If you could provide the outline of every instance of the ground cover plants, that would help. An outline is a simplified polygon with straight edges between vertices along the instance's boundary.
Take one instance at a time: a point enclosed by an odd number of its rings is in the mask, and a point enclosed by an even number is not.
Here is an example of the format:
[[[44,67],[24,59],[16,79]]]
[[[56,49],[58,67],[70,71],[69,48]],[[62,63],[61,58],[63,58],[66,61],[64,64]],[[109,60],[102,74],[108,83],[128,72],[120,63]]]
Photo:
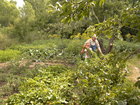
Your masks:
[[[139,97],[140,93],[138,88],[133,86],[133,84],[129,83],[125,78],[127,72],[126,72],[124,68],[126,67],[124,59],[125,59],[125,57],[121,55],[115,54],[110,54],[102,59],[93,59],[89,60],[88,64],[84,64],[86,63],[82,61],[74,68],[70,68],[62,66],[51,66],[47,68],[39,70],[39,74],[36,77],[27,79],[20,87],[20,91],[19,93],[12,96],[7,101],[9,105],[19,104],[31,104],[36,105],[34,104],[44,105],[48,104],[49,105],[72,105],[76,104],[81,105],[106,105],[104,104],[113,105],[117,105],[121,104],[126,105],[126,104],[130,105],[134,104],[135,105],[139,104]]]
[[[24,59],[29,59],[35,61],[43,61],[53,59],[63,59],[63,60],[67,59],[67,61],[69,61],[68,59],[73,62],[77,58],[80,56],[80,53],[79,53],[82,47],[82,45],[85,40],[81,40],[77,39],[73,40],[63,39],[59,39],[55,38],[57,39],[52,39],[39,41],[35,41],[35,42],[31,44],[27,44],[12,46],[11,49],[20,51],[21,53],[21,58]]]
[[[140,79],[139,74],[140,66],[139,68],[140,60],[139,62],[140,50],[140,1],[138,0],[40,0],[15,0],[0,0],[0,105],[74,105],[139,105],[140,101]],[[95,34],[96,35],[103,54],[96,53],[87,49],[91,58],[84,59],[81,50],[82,49],[85,41]],[[25,4],[18,8],[19,1],[23,1]]]
[[[24,64],[19,61],[9,61],[9,62],[4,65],[6,66],[0,67],[0,104],[3,104],[1,105],[5,104],[5,103],[4,99],[5,100],[11,95],[15,93],[18,93],[19,91],[19,89],[18,89],[21,83],[21,82],[25,80],[25,78],[31,78],[35,76],[36,76],[37,72],[38,74],[38,68],[41,66],[37,65],[33,68],[32,69],[28,66],[32,63],[31,62],[27,62]],[[3,62],[2,64],[4,64]]]
[[[74,57],[72,52],[76,52],[74,51],[78,49],[74,49],[72,51],[71,49],[71,54],[67,57],[67,52],[69,51],[70,53],[70,47],[67,48],[67,46],[72,45],[72,43],[66,43],[71,40],[63,39],[65,40],[55,39],[51,39],[46,41],[47,40],[35,41],[34,43],[30,44],[24,44],[11,46],[10,48],[5,50],[1,50],[1,58],[0,77],[0,81],[1,87],[0,95],[1,103],[3,103],[3,99],[7,98],[11,94],[19,92],[18,88],[23,80],[25,80],[25,78],[33,77],[37,74],[38,70],[40,67],[41,66],[41,68],[45,67],[46,68],[48,64],[45,64],[45,62],[50,62],[51,58],[53,60],[57,60],[54,62],[58,63],[65,62],[66,60],[65,58],[70,58]],[[45,65],[43,66],[31,64],[35,62],[41,62]],[[75,54],[79,54],[79,49]],[[73,60],[71,59],[67,62],[71,62]],[[65,53],[63,53],[64,51],[62,50],[65,50]],[[78,48],[79,47],[81,46],[76,46]],[[77,41],[78,44],[80,40],[79,41]],[[72,41],[74,42],[76,43],[76,41]],[[65,59],[65,61],[63,60]],[[68,49],[65,49],[66,48]]]
[[[17,50],[8,49],[6,50],[1,50],[0,53],[0,62],[4,62],[17,59],[19,56],[21,52]]]
[[[139,46],[139,44],[135,44],[135,46],[130,46],[130,43],[123,42],[118,42],[114,43],[114,48],[111,53],[104,56],[93,58],[88,60],[88,64],[80,58],[80,51],[85,40],[73,39],[74,40],[60,39],[50,39],[48,40],[36,41],[31,44],[23,44],[10,47],[10,50],[20,52],[18,55],[20,55],[18,59],[8,59],[9,64],[6,68],[1,68],[1,77],[0,82],[4,84],[1,87],[1,97],[5,97],[9,97],[7,103],[7,104],[11,105],[20,104],[41,104],[43,105],[48,104],[52,105],[61,104],[68,104],[72,105],[73,104],[92,105],[92,103],[97,104],[110,104],[117,105],[121,103],[126,103],[131,105],[131,103],[139,103],[139,89],[136,87],[125,78],[128,72],[126,68],[127,56],[137,49]],[[63,61],[63,64],[68,63],[66,64],[71,64],[74,66],[49,66],[44,62],[50,61],[54,61],[58,63]],[[34,66],[31,69],[30,66],[33,62],[41,62],[45,64],[44,66]],[[10,97],[10,95],[14,94],[15,92],[16,94]],[[132,96],[131,98],[128,96]],[[115,92],[118,91],[118,93]]]

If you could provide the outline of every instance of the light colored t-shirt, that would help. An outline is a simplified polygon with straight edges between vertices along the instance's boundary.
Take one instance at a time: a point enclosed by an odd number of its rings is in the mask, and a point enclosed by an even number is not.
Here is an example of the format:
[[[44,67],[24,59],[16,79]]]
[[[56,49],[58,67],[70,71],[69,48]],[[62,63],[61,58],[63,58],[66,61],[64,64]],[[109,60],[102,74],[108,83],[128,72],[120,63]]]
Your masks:
[[[89,44],[94,46],[95,44],[99,49],[100,47],[99,43],[97,39],[94,41],[92,39],[88,39],[85,43],[85,44],[89,43]]]

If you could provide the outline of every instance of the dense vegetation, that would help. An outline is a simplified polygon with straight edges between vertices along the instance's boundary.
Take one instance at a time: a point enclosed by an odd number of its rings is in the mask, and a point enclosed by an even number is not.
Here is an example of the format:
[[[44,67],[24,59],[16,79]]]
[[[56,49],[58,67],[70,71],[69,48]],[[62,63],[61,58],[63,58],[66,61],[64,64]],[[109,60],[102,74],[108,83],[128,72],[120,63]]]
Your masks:
[[[72,0],[24,0],[24,6],[19,8],[16,7],[16,2],[11,0],[1,0],[0,3],[0,76],[0,104],[15,105],[27,105],[25,104],[34,105],[138,105],[140,102],[140,91],[138,82],[134,83],[130,81],[126,78],[129,73],[129,69],[127,64],[131,63],[129,60],[135,57],[139,60],[140,52],[140,0]],[[85,41],[93,35],[96,32],[102,50],[104,55],[99,55],[95,57],[93,52],[91,53],[92,57],[85,62],[81,57],[80,52]]]

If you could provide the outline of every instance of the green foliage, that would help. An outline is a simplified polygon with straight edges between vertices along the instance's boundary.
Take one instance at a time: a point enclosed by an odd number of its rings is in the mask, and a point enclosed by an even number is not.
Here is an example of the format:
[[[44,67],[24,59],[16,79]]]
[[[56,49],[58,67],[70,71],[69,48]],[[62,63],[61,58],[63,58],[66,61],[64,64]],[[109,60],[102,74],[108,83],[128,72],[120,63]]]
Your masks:
[[[125,9],[123,10],[121,16],[123,17],[121,18],[125,26],[129,26],[130,24],[130,27],[135,28],[139,30],[140,24],[138,22],[140,18],[139,19],[139,15],[140,11],[139,13],[140,6],[138,1],[134,6],[133,8],[130,6],[129,6]],[[138,24],[135,24],[136,23]]]
[[[54,38],[52,39],[47,40],[35,41],[35,42],[31,44],[27,44],[12,46],[11,49],[18,50],[22,52],[22,54],[21,58],[28,59],[35,61],[39,61],[51,59],[63,59],[63,60],[67,58],[67,59],[71,59],[70,61],[76,62],[75,61],[76,59],[75,58],[79,57],[80,50],[82,49],[82,45],[84,40],[72,40],[55,38],[54,40]]]
[[[138,48],[139,50],[140,44],[138,43],[129,42],[123,41],[116,41],[114,44],[114,51],[121,52],[123,52],[132,53],[132,52],[137,50]]]
[[[139,19],[140,19],[138,13],[139,15],[139,1],[136,2],[132,4],[132,2],[128,1],[116,1],[118,0],[113,1],[109,1],[105,2],[104,7],[100,7],[96,6],[101,3],[98,2],[104,3],[104,2],[100,1],[85,1],[80,0],[82,1],[69,1],[65,3],[64,4],[62,7],[62,11],[63,11],[62,15],[66,16],[65,17],[63,20],[68,22],[72,20],[79,20],[84,17],[84,18],[87,16],[93,19],[93,15],[94,16],[94,20],[96,19],[98,21],[98,24],[95,24],[93,25],[95,29],[91,30],[93,31],[100,35],[104,36],[104,35],[110,38],[113,36],[118,37],[116,38],[122,39],[121,33],[120,30],[123,26],[127,27],[136,31],[136,36],[134,39],[138,41],[139,41],[139,24],[134,24],[137,23],[138,23]],[[95,21],[92,23],[97,23]],[[92,6],[90,5],[91,3],[92,5]],[[129,33],[132,34],[132,32]],[[86,7],[85,5],[86,2]],[[74,7],[76,8],[73,8]],[[71,9],[68,9],[69,8]]]
[[[14,49],[18,50],[22,52],[22,57],[25,58],[35,60],[41,60],[48,59],[59,53],[59,51],[57,47],[54,43],[47,43],[49,44],[44,45],[46,44],[38,45],[27,45],[29,44],[25,45],[21,45],[13,47],[11,48]]]
[[[31,62],[26,62],[25,64],[25,61],[11,61],[13,62],[5,63],[5,67],[0,67],[0,101],[1,99],[0,104],[3,105],[5,104],[5,100],[11,95],[15,93],[18,93],[19,91],[19,89],[18,89],[21,83],[21,81],[24,81],[26,77],[27,78],[32,78],[38,74],[38,68],[40,68],[39,66],[35,66],[33,69],[29,69],[29,65],[31,65]]]
[[[116,38],[122,39],[121,35],[120,37],[121,31],[120,33],[121,24],[119,19],[116,15],[116,18],[110,18],[107,20],[101,23],[93,25],[94,26],[90,26],[89,28],[86,29],[88,30],[84,31],[91,35],[93,35],[95,33],[100,37],[102,37],[110,39],[113,37],[118,37]]]
[[[12,2],[5,0],[1,0],[0,3],[0,25],[5,26],[10,26],[8,25],[13,24],[17,21],[16,20],[19,16],[19,11],[16,7],[16,4],[13,2]]]
[[[52,45],[48,47],[47,47],[44,49],[31,49],[27,52],[25,53],[29,53],[30,56],[35,59],[48,59],[59,53],[59,51],[56,47],[54,44],[54,46]]]
[[[140,13],[139,9],[140,11],[140,3],[138,0],[133,6],[132,8],[132,6],[128,6],[127,8],[122,11],[121,15],[121,19],[123,23],[123,25],[129,28],[131,28],[131,29],[136,31],[137,32],[136,35],[137,37],[135,39],[136,41],[140,41],[140,24],[139,23],[140,19],[139,15]]]
[[[0,49],[5,49],[10,46],[12,46],[10,45],[14,42],[12,40],[7,37],[7,36],[0,33],[0,42],[1,44]]]
[[[70,22],[72,19],[72,21],[75,20],[79,20],[85,18],[83,17],[88,17],[92,14],[93,10],[93,6],[94,8],[97,4],[98,5],[102,6],[104,4],[105,0],[99,0],[95,1],[91,0],[81,0],[73,1],[69,0],[71,1],[66,1],[62,6],[60,9],[61,9],[62,13],[61,15],[64,16],[64,19],[61,21],[66,22]]]
[[[19,18],[15,25],[15,29],[14,27],[13,32],[11,35],[12,37],[16,38],[20,41],[24,41],[29,42],[35,39],[37,34],[38,34],[38,29],[37,31],[32,29],[34,28],[32,27],[35,20],[35,11],[33,9],[31,4],[27,2],[25,2],[25,5],[22,9],[21,7],[20,13],[21,11],[21,15],[20,20]]]
[[[68,45],[66,49],[65,47],[64,53],[68,56],[78,56],[82,48],[83,42],[84,41],[78,40],[71,40],[71,41]]]
[[[1,79],[0,82],[4,84],[0,86],[0,90],[1,88],[0,92],[1,94],[0,95],[0,99],[2,97],[9,96],[16,92],[18,92],[18,88],[20,83],[22,80],[21,78],[15,75],[9,74],[4,74],[6,75],[2,74],[0,75],[2,76],[6,76],[2,78],[6,79],[5,83],[4,81],[3,83]]]
[[[88,19],[83,19],[83,20],[75,22],[72,22],[68,24],[69,23],[60,23],[62,22],[58,23],[53,24],[55,23],[53,23],[49,24],[47,29],[45,30],[48,31],[49,34],[58,34],[58,35],[62,37],[60,38],[65,38],[69,39],[71,35],[79,33],[79,32],[82,33],[85,31],[88,26],[89,23],[90,25],[90,20]]]
[[[17,98],[12,100],[12,101],[8,103],[11,104],[16,104],[15,102],[17,101],[16,99],[18,99],[19,101],[17,104],[21,104],[20,103],[20,98],[21,99],[23,99],[23,105],[24,103],[33,104],[61,104],[59,103],[64,102],[65,104],[65,100],[62,98],[58,96],[61,95],[61,92],[59,92],[59,88],[67,87],[68,83],[67,85],[67,79],[68,78],[70,77],[64,77],[64,76],[65,75],[60,73],[65,72],[68,70],[65,67],[57,66],[54,67],[50,67],[46,69],[40,70],[39,76],[38,76],[33,79],[29,79],[24,83],[23,84],[23,85],[19,88],[25,92],[21,93],[24,95],[15,95],[16,98],[17,96]],[[58,74],[62,76],[64,78],[59,78],[58,75]],[[29,90],[30,92],[30,94],[26,94],[28,93]],[[63,84],[64,81],[66,84]],[[46,86],[44,85],[47,84]],[[36,90],[37,88],[37,92]],[[55,79],[52,79],[53,78]],[[28,88],[25,88],[26,87]]]
[[[0,53],[0,62],[4,62],[16,59],[18,58],[21,52],[17,50],[13,50],[10,49],[6,50],[1,50]]]
[[[26,82],[24,82],[20,88],[20,93],[14,95],[10,97],[7,101],[8,105],[19,104],[38,104],[43,105],[47,104],[54,105],[58,104],[59,105],[67,104],[74,105],[72,104],[89,105],[94,105],[92,104],[101,105],[109,104],[112,105],[117,105],[121,103],[132,104],[138,104],[139,102],[139,95],[140,93],[138,88],[136,88],[130,84],[125,80],[126,72],[124,69],[126,66],[124,61],[125,57],[120,54],[109,54],[102,59],[97,58],[99,59],[92,58],[94,59],[89,60],[88,65],[84,62],[79,63],[76,69],[72,70],[63,66],[54,66],[43,69],[40,70],[38,76],[29,79],[28,78]]]
[[[103,24],[99,25],[96,30],[100,31],[100,34],[103,30],[103,34],[107,34],[109,38],[110,36],[111,38],[111,34],[115,34],[119,35],[120,34],[119,30],[121,26],[125,26],[129,27],[138,31],[137,36],[139,36],[139,24],[132,24],[134,23],[138,23],[139,19],[139,2],[133,2],[128,0],[126,1],[120,1],[116,0],[112,1],[100,0],[78,0],[74,1],[70,0],[71,1],[59,0],[43,0],[40,2],[37,0],[25,0],[25,5],[21,8],[18,10],[15,6],[15,2],[11,1],[6,1],[2,0],[1,3],[1,9],[0,13],[1,15],[0,19],[2,26],[6,26],[14,27],[9,31],[8,36],[9,39],[9,36],[21,42],[31,42],[35,40],[42,39],[47,39],[48,35],[51,34],[57,34],[62,37],[65,38],[70,38],[71,35],[76,34],[80,32],[82,34],[86,29],[88,26],[103,22]],[[63,21],[78,20],[78,21],[76,22],[70,22],[69,24],[60,22],[63,18],[65,20]],[[117,19],[116,20],[116,15],[119,17],[119,24]],[[118,23],[119,27],[115,26]],[[19,10],[20,12],[20,17],[19,14]],[[100,26],[103,27],[100,29]],[[136,37],[137,41],[138,37]],[[62,17],[60,15],[61,13]],[[79,21],[81,19],[83,20]],[[2,12],[5,11],[7,12]]]
[[[16,44],[18,42],[16,40],[10,37],[10,35],[12,32],[14,27],[13,26],[5,27],[1,27],[0,25],[0,42],[1,44],[0,49],[6,49],[6,48],[11,46],[12,45]]]
[[[0,85],[1,83],[0,92],[0,96],[4,97],[12,94],[20,90],[20,92],[12,96],[8,99],[7,104],[12,105],[28,104],[51,105],[62,105],[64,104],[73,105],[77,104],[82,105],[119,105],[121,104],[136,105],[140,104],[139,100],[140,90],[125,80],[126,72],[125,70],[127,57],[131,53],[139,48],[139,43],[129,43],[122,41],[114,43],[114,48],[112,53],[99,58],[98,57],[89,59],[87,63],[78,60],[80,51],[84,40],[50,39],[51,40],[40,41],[36,41],[32,44],[26,44],[14,46],[9,49],[0,51],[0,62],[13,61],[13,64],[4,68],[0,69]],[[62,38],[70,38],[74,34],[80,33],[78,38],[86,37],[97,33],[98,38],[110,39],[114,37],[122,40],[120,29],[124,26],[136,30],[136,35],[134,39],[138,40],[140,36],[139,13],[140,8],[138,0],[126,0],[124,1],[112,0],[45,0],[37,1],[39,0],[24,0],[26,5],[18,10],[14,1],[0,0],[0,27],[0,41],[1,45],[0,49],[5,49],[11,45],[17,40],[21,42],[26,42],[30,43],[35,40],[53,38],[54,34]],[[62,66],[54,66],[43,69],[37,69],[33,70],[29,69],[30,62],[25,66],[20,65],[20,63],[15,61],[20,55],[23,60],[24,58],[32,60],[60,59],[65,62],[70,60],[73,64],[78,63],[77,67],[73,68],[69,68]],[[24,81],[18,90],[18,88],[24,77],[28,78],[25,83]],[[61,22],[69,22],[69,24],[63,23]],[[75,22],[70,21],[82,20]]]

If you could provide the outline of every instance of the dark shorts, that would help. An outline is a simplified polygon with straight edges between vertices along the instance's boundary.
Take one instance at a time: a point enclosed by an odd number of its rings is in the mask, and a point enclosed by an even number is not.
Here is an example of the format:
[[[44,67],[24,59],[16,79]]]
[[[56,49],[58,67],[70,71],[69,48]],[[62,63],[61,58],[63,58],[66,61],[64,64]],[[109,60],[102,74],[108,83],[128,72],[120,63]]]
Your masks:
[[[96,45],[91,45],[90,48],[92,48],[93,51],[96,51],[97,47]]]

